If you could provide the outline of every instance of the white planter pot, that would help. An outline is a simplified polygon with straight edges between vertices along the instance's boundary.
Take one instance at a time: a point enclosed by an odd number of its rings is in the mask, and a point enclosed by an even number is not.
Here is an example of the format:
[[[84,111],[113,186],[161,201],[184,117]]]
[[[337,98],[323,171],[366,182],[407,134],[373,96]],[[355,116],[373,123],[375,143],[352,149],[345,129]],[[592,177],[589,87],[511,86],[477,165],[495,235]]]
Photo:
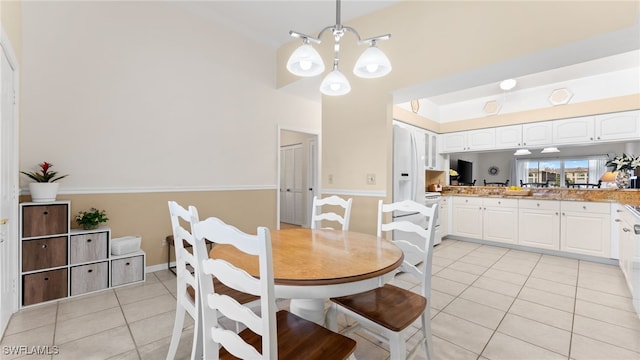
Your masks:
[[[51,202],[56,200],[56,196],[58,191],[59,183],[29,183],[29,188],[32,200],[32,202]]]

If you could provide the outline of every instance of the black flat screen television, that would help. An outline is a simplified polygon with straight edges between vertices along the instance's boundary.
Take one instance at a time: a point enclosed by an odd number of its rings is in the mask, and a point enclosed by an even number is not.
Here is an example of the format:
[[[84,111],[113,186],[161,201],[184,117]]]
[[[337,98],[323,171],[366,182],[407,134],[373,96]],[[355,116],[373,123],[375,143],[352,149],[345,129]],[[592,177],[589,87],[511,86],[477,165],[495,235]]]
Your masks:
[[[473,182],[472,169],[472,163],[467,161],[462,160],[458,160],[457,167],[457,171],[459,175],[458,179],[459,183],[470,184]]]

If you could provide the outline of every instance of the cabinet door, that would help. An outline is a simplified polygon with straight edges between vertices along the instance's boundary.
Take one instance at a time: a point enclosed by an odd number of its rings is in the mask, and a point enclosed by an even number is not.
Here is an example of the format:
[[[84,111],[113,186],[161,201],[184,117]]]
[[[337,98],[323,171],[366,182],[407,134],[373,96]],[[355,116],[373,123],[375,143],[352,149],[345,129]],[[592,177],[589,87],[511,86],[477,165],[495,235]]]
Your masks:
[[[583,117],[560,120],[553,121],[553,141],[554,145],[561,144],[575,144],[588,143],[594,141],[594,117],[590,116],[588,117]]]
[[[67,236],[43,239],[26,240],[22,241],[22,271],[24,272],[48,268],[58,267],[67,265]]]
[[[467,134],[467,146],[466,150],[469,151],[481,150],[490,149],[494,149],[495,143],[495,128],[489,128],[487,129],[482,129],[469,131]]]
[[[25,275],[23,277],[23,305],[25,306],[47,301],[67,297],[67,268]]]
[[[518,215],[517,208],[498,206],[488,206],[483,208],[483,240],[511,243],[516,243],[518,235]]]
[[[610,215],[606,214],[571,211],[562,211],[561,220],[561,250],[571,252],[608,258],[610,255]]]
[[[24,238],[45,236],[49,235],[64,234],[68,232],[68,204],[53,204],[51,205],[35,205],[23,206],[22,211],[22,237]]]
[[[463,132],[458,132],[454,133],[448,133],[441,136],[442,142],[442,153],[460,152],[466,150],[466,134]]]
[[[441,236],[444,237],[448,235],[449,235],[449,223],[448,206],[445,202],[445,204],[440,204],[438,216],[439,216],[440,226]]]
[[[425,170],[443,170],[443,163],[442,158],[438,152],[438,136],[432,133],[426,132],[425,135]]]
[[[596,141],[637,140],[640,138],[640,110],[632,111],[601,115],[597,115],[595,118],[595,129]]]
[[[518,244],[526,246],[556,250],[560,250],[560,218],[558,210],[552,210],[525,208],[519,208],[519,229]]]
[[[515,125],[511,126],[507,126],[499,127],[495,129],[495,149],[506,149],[520,147],[522,146],[522,125]]]
[[[98,232],[94,233],[73,235],[70,236],[70,263],[75,264],[104,259],[108,257],[108,232]]]
[[[71,267],[71,296],[108,288],[108,281],[109,277],[108,268],[108,261],[103,262]]]
[[[537,123],[524,124],[522,125],[523,135],[523,146],[541,146],[548,145],[552,144],[552,132],[553,130],[552,126],[552,122],[541,122]]]
[[[483,224],[482,219],[482,198],[472,198],[456,197],[453,199],[452,228],[453,235],[478,239],[482,239],[482,228]]]

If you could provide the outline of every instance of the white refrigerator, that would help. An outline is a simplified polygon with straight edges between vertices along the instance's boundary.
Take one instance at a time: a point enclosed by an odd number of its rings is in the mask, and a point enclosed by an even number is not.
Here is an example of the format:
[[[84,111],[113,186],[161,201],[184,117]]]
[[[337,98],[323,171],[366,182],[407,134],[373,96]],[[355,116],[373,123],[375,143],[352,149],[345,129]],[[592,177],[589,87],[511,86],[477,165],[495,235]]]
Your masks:
[[[422,204],[425,202],[425,169],[424,165],[425,147],[425,137],[424,133],[407,125],[398,123],[394,123],[393,160],[393,202],[397,202],[405,200],[412,200]],[[408,221],[413,222],[425,228],[427,225],[425,217],[418,213],[395,212],[393,215],[393,221]],[[424,240],[415,234],[398,231],[393,231],[393,240],[406,240],[424,249]],[[408,259],[409,263],[418,264],[422,259]]]

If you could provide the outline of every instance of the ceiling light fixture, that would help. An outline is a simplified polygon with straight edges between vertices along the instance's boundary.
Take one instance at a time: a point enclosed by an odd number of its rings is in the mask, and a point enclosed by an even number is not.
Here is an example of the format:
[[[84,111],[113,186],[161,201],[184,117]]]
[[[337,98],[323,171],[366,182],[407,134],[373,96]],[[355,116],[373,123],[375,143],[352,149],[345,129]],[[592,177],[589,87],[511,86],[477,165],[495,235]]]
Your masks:
[[[387,75],[392,69],[389,59],[376,45],[376,41],[389,39],[391,34],[380,35],[362,40],[355,28],[341,25],[341,0],[336,0],[336,24],[322,29],[317,38],[294,31],[288,33],[293,37],[303,39],[303,44],[292,53],[287,63],[287,69],[296,76],[309,77],[316,76],[324,72],[325,66],[319,54],[310,44],[312,42],[318,44],[322,43],[320,39],[326,30],[331,30],[335,41],[334,50],[333,69],[323,80],[319,90],[326,95],[334,96],[347,94],[352,89],[346,77],[338,70],[340,41],[346,32],[350,32],[356,35],[359,44],[367,44],[371,46],[365,50],[358,59],[353,70],[354,74],[362,78],[375,78]]]
[[[519,156],[525,155],[529,155],[532,153],[527,149],[519,149],[512,155]]]
[[[556,147],[547,147],[542,150],[541,153],[557,153],[561,151]]]
[[[504,90],[502,91],[507,91],[511,90],[516,86],[517,82],[515,79],[507,79],[500,82],[500,89]]]

